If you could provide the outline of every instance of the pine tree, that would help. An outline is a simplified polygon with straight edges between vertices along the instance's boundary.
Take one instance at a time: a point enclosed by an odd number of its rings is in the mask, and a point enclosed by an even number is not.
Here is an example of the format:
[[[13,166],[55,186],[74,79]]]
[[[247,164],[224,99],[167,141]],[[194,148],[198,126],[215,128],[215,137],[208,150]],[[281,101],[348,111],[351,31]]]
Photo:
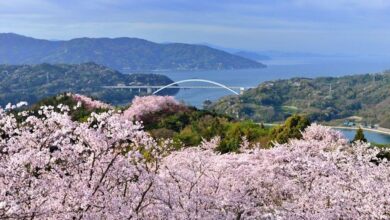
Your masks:
[[[361,141],[362,142],[367,142],[367,139],[366,139],[362,128],[360,127],[357,131],[355,136],[353,142]]]
[[[293,115],[287,119],[283,125],[280,125],[275,127],[271,130],[269,146],[273,146],[275,142],[280,144],[287,143],[289,139],[301,139],[302,137],[302,131],[303,131],[311,124],[309,119],[306,116],[302,115]]]

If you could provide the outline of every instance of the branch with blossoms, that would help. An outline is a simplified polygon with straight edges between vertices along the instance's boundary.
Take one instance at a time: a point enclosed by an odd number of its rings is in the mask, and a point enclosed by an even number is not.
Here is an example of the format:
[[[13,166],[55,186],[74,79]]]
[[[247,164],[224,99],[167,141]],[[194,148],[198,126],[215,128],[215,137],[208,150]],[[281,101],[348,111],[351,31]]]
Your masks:
[[[95,100],[87,96],[86,96],[79,94],[66,94],[69,96],[77,102],[79,102],[78,103],[77,107],[81,107],[81,105],[86,105],[84,106],[88,109],[110,109],[114,108],[110,105],[105,103],[98,100]]]
[[[121,209],[126,209],[126,212],[121,211],[119,218],[134,216],[148,199],[147,192],[158,168],[158,162],[167,148],[159,145],[146,133],[141,130],[141,125],[126,120],[122,120],[122,116],[112,111],[97,115],[93,115],[94,119],[84,123],[75,122],[66,114],[54,112],[51,108],[44,108],[43,113],[45,117],[40,118],[33,116],[28,117],[24,123],[18,124],[12,115],[2,114],[0,122],[6,135],[1,135],[2,153],[0,160],[0,199],[3,203],[0,216],[12,218],[38,218],[45,216],[64,218],[73,217],[77,218],[98,215],[104,216],[109,208],[111,217]],[[97,122],[96,126],[89,126],[92,121]],[[18,129],[17,135],[11,133]],[[117,204],[118,199],[123,202]]]
[[[142,97],[136,96],[133,100],[129,108],[125,110],[123,114],[126,119],[135,120],[142,120],[147,118],[147,116],[153,113],[161,111],[176,112],[180,109],[186,108],[171,96],[157,96],[151,95],[153,96],[148,96]]]
[[[22,122],[17,121],[15,115],[0,108],[0,219],[214,219],[390,219],[390,163],[377,157],[378,150],[365,143],[350,144],[340,133],[329,128],[314,124],[303,131],[301,140],[291,140],[285,144],[277,144],[271,149],[252,148],[243,136],[241,146],[246,149],[238,153],[219,154],[216,150],[222,138],[214,138],[199,145],[171,152],[172,142],[168,140],[159,144],[144,131],[141,124],[119,112],[112,110],[100,113],[92,113],[86,122],[75,121],[68,115],[66,106],[61,106],[62,112],[48,106],[41,108],[41,117],[27,114]],[[160,106],[149,111],[160,110]],[[142,109],[141,104],[135,109]]]

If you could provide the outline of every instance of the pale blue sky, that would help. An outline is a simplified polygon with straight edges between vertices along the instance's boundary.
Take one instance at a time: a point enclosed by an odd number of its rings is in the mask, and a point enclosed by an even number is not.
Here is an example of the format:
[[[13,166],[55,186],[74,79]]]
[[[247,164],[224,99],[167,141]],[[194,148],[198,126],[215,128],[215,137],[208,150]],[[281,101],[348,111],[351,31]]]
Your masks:
[[[198,43],[206,42],[226,47],[260,51],[267,50],[296,51],[333,54],[339,53],[348,54],[388,54],[390,50],[390,0],[236,0],[198,0],[194,1],[174,0],[54,0],[0,0],[0,32],[11,32],[46,39],[67,39],[86,36],[91,37],[137,37],[159,42],[175,42]]]

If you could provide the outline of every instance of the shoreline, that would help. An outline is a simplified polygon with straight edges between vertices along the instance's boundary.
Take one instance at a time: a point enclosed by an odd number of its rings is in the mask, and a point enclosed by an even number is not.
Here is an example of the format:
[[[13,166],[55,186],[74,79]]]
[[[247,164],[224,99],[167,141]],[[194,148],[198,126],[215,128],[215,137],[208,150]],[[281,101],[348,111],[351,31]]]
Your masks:
[[[379,133],[383,134],[388,135],[390,136],[390,129],[379,128],[379,129],[363,128],[363,127],[361,128],[365,131],[369,131],[372,132]],[[357,130],[360,128],[358,127],[353,127],[337,126],[327,126],[335,129],[355,130]]]
[[[362,127],[362,128],[364,131],[368,131],[382,134],[389,135],[390,137],[390,129],[382,128],[377,129],[365,128]],[[335,126],[323,125],[334,129],[357,130],[359,129],[359,127],[353,127],[339,126]],[[271,127],[279,125],[280,124],[270,123],[262,123],[266,126],[270,126]]]

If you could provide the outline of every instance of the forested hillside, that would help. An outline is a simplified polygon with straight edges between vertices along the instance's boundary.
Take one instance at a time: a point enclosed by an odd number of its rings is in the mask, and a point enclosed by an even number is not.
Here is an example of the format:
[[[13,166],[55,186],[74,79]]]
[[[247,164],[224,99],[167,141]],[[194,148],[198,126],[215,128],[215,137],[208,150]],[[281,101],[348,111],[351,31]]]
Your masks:
[[[67,41],[52,41],[36,39],[14,34],[0,34],[0,64],[32,64],[49,63],[56,64],[61,63],[76,64],[88,62],[94,62],[121,71],[156,70],[187,70],[210,69],[227,69],[260,68],[265,67],[264,65],[255,61],[205,46],[178,43],[160,44],[137,38],[80,38]]]
[[[140,74],[126,75],[103,66],[92,63],[85,63],[78,65],[67,65],[63,64],[53,65],[49,64],[31,65],[0,65],[0,106],[3,106],[10,102],[15,103],[21,101],[26,101],[31,104],[45,97],[56,95],[63,92],[72,92],[84,94],[98,98],[106,102],[116,104],[121,104],[128,103],[138,92],[125,89],[120,90],[104,89],[101,86],[122,84],[129,85],[164,85],[174,82],[166,76],[154,74]],[[178,91],[170,89],[166,91],[162,91],[162,94],[174,94]]]
[[[240,117],[253,119],[257,121],[270,122],[281,121],[295,113],[303,113],[308,115],[312,121],[329,121],[354,116],[362,117],[362,122],[370,124],[379,124],[382,126],[390,128],[390,73],[386,72],[382,74],[372,74],[348,76],[336,78],[329,77],[312,79],[306,78],[297,78],[286,80],[271,81],[260,84],[257,88],[246,91],[243,95],[226,97],[213,104],[211,108],[219,112],[228,113],[232,114],[238,112]]]

